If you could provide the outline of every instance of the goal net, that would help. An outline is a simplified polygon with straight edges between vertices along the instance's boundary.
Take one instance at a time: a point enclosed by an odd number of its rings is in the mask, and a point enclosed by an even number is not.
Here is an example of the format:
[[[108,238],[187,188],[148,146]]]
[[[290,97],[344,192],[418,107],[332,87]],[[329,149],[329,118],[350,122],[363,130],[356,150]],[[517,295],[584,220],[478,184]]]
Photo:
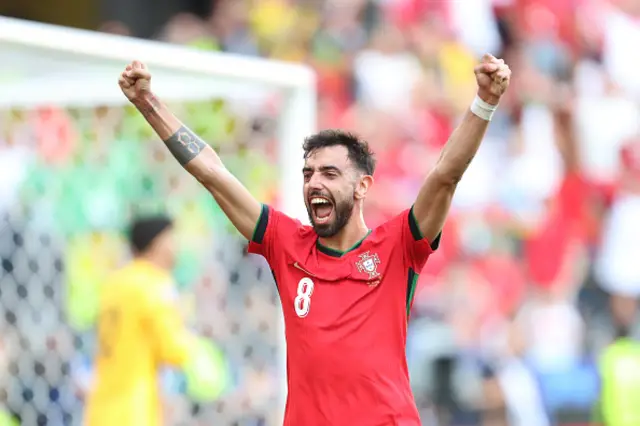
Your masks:
[[[315,128],[315,84],[313,72],[303,66],[223,54],[210,53],[158,43],[22,21],[0,17],[0,260],[0,426],[9,414],[25,425],[81,425],[83,396],[91,382],[95,340],[94,325],[98,290],[106,274],[128,259],[122,232],[133,215],[165,211],[174,217],[179,236],[178,261],[175,273],[190,324],[219,348],[227,377],[222,394],[213,401],[195,402],[184,392],[184,380],[177,372],[163,372],[167,425],[228,424],[276,424],[281,417],[285,390],[283,337],[281,313],[270,271],[262,260],[245,254],[246,242],[235,232],[209,195],[172,158],[142,118],[127,104],[116,83],[122,68],[134,58],[145,62],[153,73],[153,89],[174,112],[218,151],[225,163],[256,196],[303,220],[306,216],[301,190],[302,139]]]

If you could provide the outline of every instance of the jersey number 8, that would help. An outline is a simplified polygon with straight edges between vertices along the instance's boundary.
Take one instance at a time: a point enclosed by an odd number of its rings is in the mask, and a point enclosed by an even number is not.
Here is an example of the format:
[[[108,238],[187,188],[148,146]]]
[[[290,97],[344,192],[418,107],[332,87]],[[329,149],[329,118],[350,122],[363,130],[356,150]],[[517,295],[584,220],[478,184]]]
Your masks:
[[[294,306],[296,314],[301,318],[303,318],[307,316],[309,312],[310,308],[311,299],[310,299],[314,289],[314,282],[310,278],[306,277],[300,280],[297,287],[297,295],[294,300]]]

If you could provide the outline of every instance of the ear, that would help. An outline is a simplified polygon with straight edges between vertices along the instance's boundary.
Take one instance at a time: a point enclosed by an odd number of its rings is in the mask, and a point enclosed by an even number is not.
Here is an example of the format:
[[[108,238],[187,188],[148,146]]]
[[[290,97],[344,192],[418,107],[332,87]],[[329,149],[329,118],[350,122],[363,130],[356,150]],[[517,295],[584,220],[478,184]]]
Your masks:
[[[360,178],[356,186],[354,195],[356,200],[363,200],[366,196],[371,186],[373,185],[374,181],[373,177],[369,175],[364,175],[360,177]]]

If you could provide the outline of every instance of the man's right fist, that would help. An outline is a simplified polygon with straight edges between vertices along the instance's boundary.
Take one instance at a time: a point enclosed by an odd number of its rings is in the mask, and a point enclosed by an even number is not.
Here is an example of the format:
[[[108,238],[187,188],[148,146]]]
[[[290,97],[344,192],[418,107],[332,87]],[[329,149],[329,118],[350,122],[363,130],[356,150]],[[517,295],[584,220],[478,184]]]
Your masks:
[[[127,98],[132,102],[143,99],[146,95],[150,93],[150,83],[151,75],[145,65],[138,61],[134,61],[127,66],[118,81],[120,88]]]

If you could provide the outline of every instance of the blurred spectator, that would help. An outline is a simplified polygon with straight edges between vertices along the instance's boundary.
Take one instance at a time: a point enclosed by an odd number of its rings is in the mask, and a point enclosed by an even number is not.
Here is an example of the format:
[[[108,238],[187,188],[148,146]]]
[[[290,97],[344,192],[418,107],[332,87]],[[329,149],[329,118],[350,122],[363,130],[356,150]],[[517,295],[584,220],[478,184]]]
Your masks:
[[[400,29],[390,25],[381,26],[373,37],[370,47],[356,55],[354,62],[354,74],[356,81],[359,98],[363,106],[391,113],[406,113],[410,105],[411,95],[414,87],[420,79],[421,71],[418,59],[406,50],[406,41]]]
[[[619,187],[604,226],[603,239],[599,258],[598,269],[601,282],[604,288],[609,292],[619,297],[626,297],[637,299],[640,294],[640,246],[637,242],[640,238],[640,175],[640,140],[634,139],[622,148],[621,153],[622,174]]]
[[[223,50],[227,52],[244,55],[255,56],[259,54],[257,46],[249,27],[248,6],[245,2],[229,0],[218,1],[214,14],[209,19],[213,34]]]
[[[517,327],[511,324],[503,335],[504,345],[494,364],[487,367],[484,373],[485,378],[483,388],[485,395],[484,417],[483,426],[547,426],[551,424],[547,416],[541,392],[534,373],[524,360],[525,342],[526,338]]]
[[[111,21],[103,23],[99,28],[99,32],[100,31],[111,34],[126,36],[131,36],[131,32],[129,28],[124,23],[117,21]]]
[[[629,338],[628,329],[625,324],[621,323],[615,340],[604,349],[600,361],[601,390],[599,404],[597,408],[595,421],[600,424],[625,426],[635,424],[640,420],[640,410],[633,402],[640,391],[638,376],[640,364],[640,344],[637,340]]]
[[[216,41],[212,38],[204,21],[195,15],[187,13],[182,13],[175,16],[169,21],[164,29],[161,39],[168,42],[193,46],[207,50],[218,50],[219,46]]]

